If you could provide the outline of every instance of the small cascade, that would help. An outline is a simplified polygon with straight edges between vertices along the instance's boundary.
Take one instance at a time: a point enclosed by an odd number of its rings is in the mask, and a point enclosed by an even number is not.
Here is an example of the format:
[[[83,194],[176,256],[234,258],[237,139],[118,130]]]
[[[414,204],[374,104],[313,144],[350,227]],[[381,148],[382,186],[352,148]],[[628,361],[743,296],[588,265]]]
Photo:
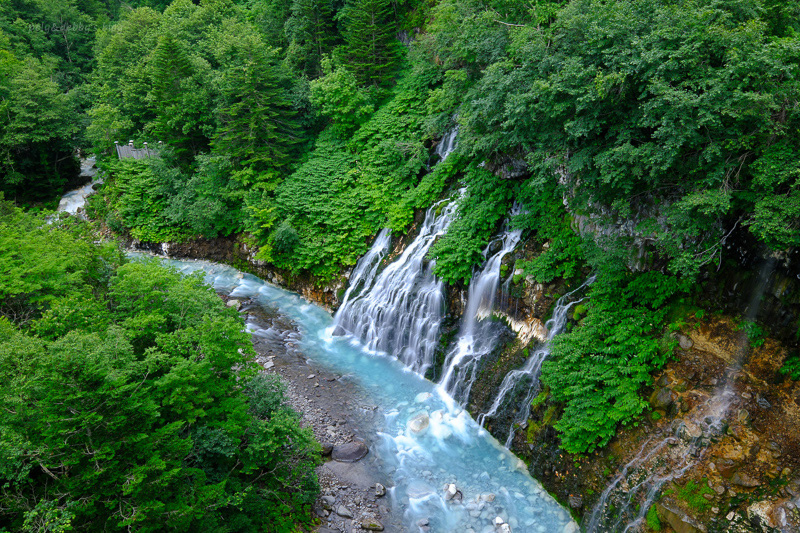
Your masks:
[[[385,228],[379,232],[369,251],[363,256],[359,260],[349,279],[349,283],[340,307],[346,306],[353,292],[357,292],[363,288],[371,286],[381,262],[389,250],[391,243],[391,232],[389,228]]]
[[[489,244],[484,251],[485,258],[491,249],[499,242],[501,248],[486,260],[482,270],[474,276],[470,284],[466,308],[456,345],[447,356],[445,363],[445,372],[439,384],[440,388],[445,391],[454,399],[463,405],[468,399],[471,388],[477,376],[478,361],[494,349],[497,338],[490,317],[495,308],[500,278],[501,263],[504,257],[516,247],[521,237],[521,230],[512,230],[508,228],[499,238]],[[511,215],[520,211],[516,206]]]
[[[641,447],[636,455],[617,474],[601,495],[587,519],[583,529],[587,533],[637,532],[645,521],[648,510],[658,499],[665,484],[681,478],[702,459],[710,439],[720,438],[727,427],[717,415],[726,399],[715,395],[686,422],[677,424],[670,432],[648,439]]]
[[[81,169],[80,176],[84,178],[91,178],[91,181],[82,187],[72,190],[63,195],[58,206],[57,211],[82,216],[79,212],[84,208],[87,197],[95,192],[94,186],[103,183],[103,179],[97,176],[97,170],[95,167],[95,156],[81,161]]]
[[[542,364],[550,352],[552,339],[564,331],[569,310],[575,305],[583,301],[583,299],[574,299],[575,295],[594,282],[595,276],[591,275],[582,285],[558,299],[550,319],[546,322],[547,336],[545,342],[530,355],[523,368],[509,372],[504,379],[490,409],[485,413],[480,415],[478,419],[479,424],[483,425],[486,419],[494,417],[510,393],[515,390],[518,384],[528,377],[531,381],[525,400],[522,402],[523,408],[512,423],[506,443],[507,448],[511,443],[514,435],[513,424],[525,421],[530,414],[530,405],[534,395],[538,393],[538,377]]]
[[[691,414],[675,424],[668,435],[645,442],[637,454],[614,478],[601,495],[586,523],[584,530],[589,533],[638,531],[645,520],[648,510],[659,499],[664,484],[680,478],[701,460],[711,440],[721,438],[727,429],[726,419],[736,396],[734,385],[730,377],[740,370],[749,351],[749,341],[744,337],[736,358],[727,370],[722,384]],[[763,261],[746,315],[748,321],[754,320],[757,315],[770,277],[774,271],[775,259],[771,257]]]
[[[446,132],[435,149],[435,153],[439,158],[440,162],[446,159],[457,147],[457,137],[459,129],[458,124],[454,127],[447,132]]]
[[[371,268],[367,268],[368,261],[359,262],[359,279],[351,281],[351,286],[361,285],[361,292],[355,297],[348,293],[334,318],[334,331],[336,335],[349,334],[360,340],[370,350],[394,355],[413,371],[422,374],[432,365],[435,350],[438,342],[440,325],[444,316],[444,302],[443,283],[433,275],[434,261],[425,261],[426,254],[437,238],[444,233],[457,214],[458,201],[454,200],[442,205],[441,201],[428,209],[418,235],[406,248],[400,256],[376,276],[378,252],[370,261],[374,264]]]

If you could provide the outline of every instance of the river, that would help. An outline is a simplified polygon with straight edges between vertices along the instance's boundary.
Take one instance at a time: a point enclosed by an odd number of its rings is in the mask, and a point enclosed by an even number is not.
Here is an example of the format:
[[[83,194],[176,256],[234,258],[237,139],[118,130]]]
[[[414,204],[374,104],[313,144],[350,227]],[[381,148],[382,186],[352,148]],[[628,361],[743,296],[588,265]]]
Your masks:
[[[528,473],[525,464],[484,430],[439,387],[409,370],[394,358],[379,355],[366,349],[352,338],[332,336],[332,317],[328,312],[297,295],[224,265],[201,261],[160,258],[163,262],[184,273],[200,270],[205,272],[207,281],[219,292],[238,298],[250,298],[267,309],[276,310],[295,322],[301,333],[300,347],[306,356],[317,364],[340,373],[352,374],[382,414],[370,452],[378,455],[385,474],[395,484],[390,490],[393,512],[401,516],[409,531],[419,531],[419,520],[428,520],[432,532],[486,533],[500,531],[535,533],[574,533],[579,528],[565,510]],[[454,498],[447,498],[444,487],[452,483],[459,492]]]

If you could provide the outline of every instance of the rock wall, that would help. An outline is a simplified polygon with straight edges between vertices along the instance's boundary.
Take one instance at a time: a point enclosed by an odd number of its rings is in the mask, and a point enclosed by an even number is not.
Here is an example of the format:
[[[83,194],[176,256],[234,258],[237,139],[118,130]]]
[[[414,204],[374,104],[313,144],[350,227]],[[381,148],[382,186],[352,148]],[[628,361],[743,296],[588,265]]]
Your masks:
[[[291,291],[299,293],[307,299],[331,311],[337,308],[346,287],[346,282],[349,270],[342,269],[341,273],[332,281],[322,281],[308,274],[295,275],[290,272],[259,260],[255,257],[259,247],[248,243],[245,236],[239,235],[234,237],[209,239],[199,238],[188,241],[175,243],[155,243],[130,240],[125,243],[131,249],[183,259],[201,259],[227,264]]]

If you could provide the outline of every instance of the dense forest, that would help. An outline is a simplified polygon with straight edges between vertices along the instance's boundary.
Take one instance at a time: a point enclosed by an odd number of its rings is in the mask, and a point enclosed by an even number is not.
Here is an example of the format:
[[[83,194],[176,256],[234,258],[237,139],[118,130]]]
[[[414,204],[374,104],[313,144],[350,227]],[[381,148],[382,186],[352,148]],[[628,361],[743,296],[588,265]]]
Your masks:
[[[0,409],[0,529],[34,531],[48,520],[78,528],[111,529],[247,530],[255,516],[304,521],[308,499],[286,487],[305,484],[313,501],[313,438],[297,428],[296,415],[281,403],[281,387],[253,372],[238,318],[198,280],[126,260],[112,247],[95,246],[77,221],[48,225],[28,212],[53,208],[60,194],[77,183],[78,153],[93,153],[109,179],[86,207],[89,217],[113,233],[148,243],[237,236],[259,249],[257,259],[288,272],[327,282],[357,262],[383,227],[406,233],[418,212],[464,187],[457,218],[429,252],[438,276],[452,286],[467,284],[488,242],[518,205],[512,224],[530,240],[550,243],[543,255],[516,265],[539,283],[562,278],[574,284],[595,273],[580,325],[557,338],[540,377],[552,400],[564,406],[556,425],[563,450],[586,454],[606,445],[622,425],[636,424],[648,406],[642,391],[671,356],[675,343],[669,333],[688,311],[704,304],[697,283],[725,267],[737,268],[726,241],[734,230],[744,230],[754,249],[779,257],[800,244],[800,3],[774,0],[270,0],[140,0],[7,0],[0,4],[0,190],[7,202],[0,204],[0,353],[4,409]],[[161,147],[157,158],[118,160],[113,144],[129,142]],[[436,166],[435,146],[456,127],[458,149]],[[265,451],[286,437],[294,444],[285,461],[267,465]],[[782,371],[800,379],[800,355],[794,353]],[[155,490],[175,494],[168,503],[153,503]],[[85,406],[77,420],[68,415],[73,401]],[[755,338],[765,333],[755,324],[742,325]],[[140,304],[154,297],[161,303],[153,309]]]

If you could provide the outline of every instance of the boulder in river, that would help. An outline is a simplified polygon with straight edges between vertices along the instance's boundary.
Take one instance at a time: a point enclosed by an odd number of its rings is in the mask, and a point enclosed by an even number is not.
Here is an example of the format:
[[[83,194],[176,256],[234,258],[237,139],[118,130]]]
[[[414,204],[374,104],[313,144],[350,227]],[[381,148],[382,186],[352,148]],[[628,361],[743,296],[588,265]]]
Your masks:
[[[360,441],[355,441],[348,443],[334,446],[331,455],[335,461],[348,463],[355,462],[367,455],[368,451],[366,444]]]
[[[343,505],[339,505],[336,510],[336,514],[344,518],[352,519],[353,515],[351,511]]]
[[[420,413],[412,417],[408,422],[408,427],[411,432],[415,434],[421,434],[428,428],[429,424],[429,416],[425,413]]]

